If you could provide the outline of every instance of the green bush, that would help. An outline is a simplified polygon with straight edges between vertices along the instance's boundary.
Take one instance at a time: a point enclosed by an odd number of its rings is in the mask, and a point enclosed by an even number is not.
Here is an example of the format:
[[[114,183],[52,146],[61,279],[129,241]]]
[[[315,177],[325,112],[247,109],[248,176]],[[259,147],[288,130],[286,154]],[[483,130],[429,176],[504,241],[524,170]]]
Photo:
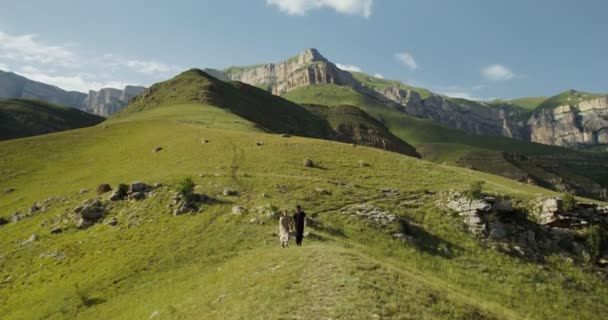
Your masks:
[[[483,186],[485,182],[483,181],[474,181],[470,186],[465,192],[465,196],[471,200],[477,200],[482,198],[483,196]]]
[[[573,194],[571,193],[566,193],[562,196],[562,200],[563,210],[568,211],[574,209],[577,203],[577,201]]]
[[[191,178],[190,177],[186,177],[179,181],[176,187],[176,191],[181,195],[185,197],[186,197],[190,196],[193,192],[194,190],[195,184]]]
[[[593,257],[598,258],[602,252],[607,248],[608,242],[607,236],[605,231],[598,226],[594,225],[589,228],[587,237],[586,242],[587,248],[589,252]]]

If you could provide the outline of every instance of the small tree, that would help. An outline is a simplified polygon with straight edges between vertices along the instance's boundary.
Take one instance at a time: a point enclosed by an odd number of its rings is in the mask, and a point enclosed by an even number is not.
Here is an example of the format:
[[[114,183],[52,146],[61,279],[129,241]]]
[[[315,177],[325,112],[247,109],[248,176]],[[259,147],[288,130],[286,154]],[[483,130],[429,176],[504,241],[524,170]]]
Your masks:
[[[594,258],[598,258],[604,250],[608,244],[608,238],[605,231],[597,225],[589,227],[586,241],[586,245],[589,252]]]
[[[564,193],[562,197],[562,202],[563,210],[565,211],[569,211],[575,208],[577,201],[575,197],[572,193]]]
[[[485,182],[483,181],[474,181],[465,192],[465,196],[471,200],[478,200],[482,198],[483,198],[483,186]]]
[[[176,190],[182,197],[187,198],[191,196],[194,190],[195,184],[191,178],[190,177],[186,177],[179,181],[176,187]]]

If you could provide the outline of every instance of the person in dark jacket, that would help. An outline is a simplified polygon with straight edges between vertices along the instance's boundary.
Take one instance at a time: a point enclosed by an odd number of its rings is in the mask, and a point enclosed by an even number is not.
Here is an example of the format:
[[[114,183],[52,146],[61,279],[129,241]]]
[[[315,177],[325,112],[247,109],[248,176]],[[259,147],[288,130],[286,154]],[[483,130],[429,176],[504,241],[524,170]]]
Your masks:
[[[295,224],[296,238],[296,245],[301,247],[304,234],[305,221],[306,215],[305,213],[302,209],[300,205],[296,205],[296,212],[293,217],[293,220]]]

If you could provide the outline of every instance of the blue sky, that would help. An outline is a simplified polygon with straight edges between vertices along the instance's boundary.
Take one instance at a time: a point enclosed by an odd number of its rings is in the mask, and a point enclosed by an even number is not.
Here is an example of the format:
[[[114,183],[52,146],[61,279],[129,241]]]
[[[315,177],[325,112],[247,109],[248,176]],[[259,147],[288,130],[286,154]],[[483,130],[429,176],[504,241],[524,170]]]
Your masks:
[[[346,68],[358,68],[366,72],[451,95],[484,99],[544,95],[551,95],[572,88],[594,92],[608,92],[606,76],[608,69],[608,18],[608,2],[601,0],[559,1],[551,0],[313,0],[129,1],[125,0],[85,1],[56,0],[52,1],[0,1],[0,68],[69,89],[82,91],[107,86],[119,87],[125,84],[146,85],[169,78],[187,68],[222,67],[280,61],[310,47],[317,48],[324,56]]]

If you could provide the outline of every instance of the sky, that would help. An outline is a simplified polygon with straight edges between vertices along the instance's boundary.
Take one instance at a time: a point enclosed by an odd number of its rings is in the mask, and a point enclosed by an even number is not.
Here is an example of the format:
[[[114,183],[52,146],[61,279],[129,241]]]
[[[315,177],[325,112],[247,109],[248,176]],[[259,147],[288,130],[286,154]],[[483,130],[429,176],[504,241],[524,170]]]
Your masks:
[[[35,80],[82,92],[103,87],[122,87],[127,84],[148,85],[167,79],[189,68],[221,68],[285,60],[308,48],[316,48],[327,58],[344,69],[361,71],[379,77],[398,80],[443,94],[474,99],[514,98],[528,96],[548,96],[570,89],[602,93],[608,92],[608,18],[608,0],[292,0],[176,0],[168,1],[90,0],[16,1],[0,0],[0,70],[11,71]]]

